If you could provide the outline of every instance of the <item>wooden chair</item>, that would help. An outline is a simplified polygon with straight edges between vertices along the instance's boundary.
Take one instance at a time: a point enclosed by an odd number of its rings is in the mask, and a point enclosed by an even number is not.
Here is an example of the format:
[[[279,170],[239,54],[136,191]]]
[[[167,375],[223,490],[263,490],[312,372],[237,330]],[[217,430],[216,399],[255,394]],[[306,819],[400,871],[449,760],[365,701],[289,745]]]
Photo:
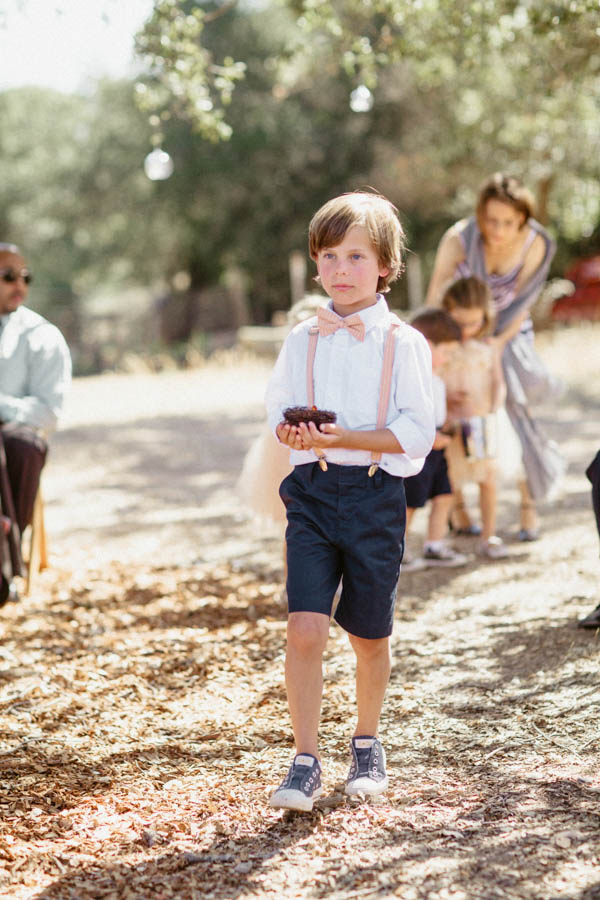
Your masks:
[[[31,525],[29,531],[29,551],[27,563],[27,572],[25,582],[25,596],[29,596],[38,573],[48,567],[47,537],[44,516],[44,505],[41,484],[36,495]]]

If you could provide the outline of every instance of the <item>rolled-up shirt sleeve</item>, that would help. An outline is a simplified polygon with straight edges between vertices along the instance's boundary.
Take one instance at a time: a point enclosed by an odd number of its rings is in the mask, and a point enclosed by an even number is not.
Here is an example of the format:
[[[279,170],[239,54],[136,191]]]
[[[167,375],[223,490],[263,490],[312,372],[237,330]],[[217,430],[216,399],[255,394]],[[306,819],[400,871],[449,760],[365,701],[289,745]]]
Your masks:
[[[431,450],[435,436],[435,419],[432,383],[432,367],[431,352],[425,338],[412,328],[407,340],[406,332],[400,337],[395,358],[393,394],[390,410],[394,407],[398,412],[397,416],[387,423],[386,427],[394,434],[407,456],[414,460],[424,458]]]

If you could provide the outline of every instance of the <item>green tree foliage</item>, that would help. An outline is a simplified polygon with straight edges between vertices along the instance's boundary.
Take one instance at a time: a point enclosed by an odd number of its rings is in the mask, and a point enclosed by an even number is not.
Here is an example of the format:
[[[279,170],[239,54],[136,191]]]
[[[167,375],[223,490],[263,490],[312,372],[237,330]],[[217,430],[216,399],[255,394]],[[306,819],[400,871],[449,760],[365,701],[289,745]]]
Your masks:
[[[219,56],[233,46],[246,62],[246,77],[235,90],[227,116],[233,130],[229,141],[217,143],[207,141],[179,118],[163,120],[164,141],[175,162],[174,174],[165,185],[165,200],[174,218],[178,217],[178,266],[189,273],[195,289],[215,281],[226,267],[236,265],[247,273],[255,317],[262,320],[274,309],[289,306],[288,255],[291,250],[305,248],[308,219],[327,194],[366,184],[372,171],[373,148],[366,136],[372,121],[349,113],[348,95],[351,85],[346,76],[335,70],[316,79],[310,70],[296,79],[291,90],[278,80],[278,65],[294,22],[285,10],[236,10],[214,21],[210,31],[210,53]]]
[[[150,131],[146,118],[135,105],[130,82],[102,83],[94,95],[85,97],[32,88],[17,89],[0,93],[0,158],[5,176],[0,185],[0,231],[3,239],[18,243],[35,266],[35,302],[42,310],[51,311],[53,320],[75,316],[75,297],[88,295],[93,289],[136,282],[147,282],[160,274],[160,267],[170,247],[169,232],[154,201],[155,187],[145,178],[141,164],[148,147]],[[71,333],[77,324],[73,321],[64,327]],[[152,252],[160,244],[161,253]]]
[[[443,182],[437,191],[463,209],[471,200],[477,173],[505,167],[538,185],[542,218],[552,217],[566,234],[589,233],[600,215],[598,135],[600,131],[600,8],[596,0],[328,0],[280,0],[266,7],[272,13],[278,6],[288,11],[294,25],[272,63],[277,86],[290,97],[308,77],[341,70],[355,87],[361,84],[385,97],[392,82],[406,84],[415,99],[415,123],[406,153],[415,156]],[[157,0],[153,15],[137,41],[151,67],[151,76],[140,92],[146,109],[154,109],[156,129],[172,113],[187,118],[201,135],[212,140],[230,137],[236,124],[228,109],[235,83],[243,77],[248,56],[235,44],[216,48],[211,43],[212,23],[228,12],[232,4],[201,4],[187,0]],[[461,183],[472,190],[456,195]]]

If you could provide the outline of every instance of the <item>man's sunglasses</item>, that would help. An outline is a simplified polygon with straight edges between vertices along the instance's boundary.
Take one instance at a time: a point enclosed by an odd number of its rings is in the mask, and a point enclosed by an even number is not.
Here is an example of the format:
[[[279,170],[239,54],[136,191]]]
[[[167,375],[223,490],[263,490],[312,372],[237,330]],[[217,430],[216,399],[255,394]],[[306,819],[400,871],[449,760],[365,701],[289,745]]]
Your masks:
[[[0,272],[0,279],[7,283],[15,283],[20,277],[27,286],[32,282],[33,278],[32,274],[26,269],[19,271],[12,269],[7,269]]]

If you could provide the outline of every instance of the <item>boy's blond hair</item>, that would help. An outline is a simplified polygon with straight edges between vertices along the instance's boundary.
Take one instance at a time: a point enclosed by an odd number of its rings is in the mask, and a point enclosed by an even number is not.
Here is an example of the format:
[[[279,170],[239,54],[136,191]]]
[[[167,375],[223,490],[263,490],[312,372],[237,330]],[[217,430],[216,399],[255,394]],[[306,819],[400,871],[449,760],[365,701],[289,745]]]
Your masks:
[[[361,226],[366,229],[373,247],[377,255],[380,267],[389,269],[387,276],[379,276],[377,290],[383,293],[389,291],[389,284],[397,279],[403,268],[402,255],[405,246],[404,235],[397,211],[391,202],[381,195],[364,191],[358,191],[339,196],[329,201],[316,212],[309,225],[309,250],[311,258],[315,260],[322,249],[335,247],[341,243],[349,229],[355,226]]]

